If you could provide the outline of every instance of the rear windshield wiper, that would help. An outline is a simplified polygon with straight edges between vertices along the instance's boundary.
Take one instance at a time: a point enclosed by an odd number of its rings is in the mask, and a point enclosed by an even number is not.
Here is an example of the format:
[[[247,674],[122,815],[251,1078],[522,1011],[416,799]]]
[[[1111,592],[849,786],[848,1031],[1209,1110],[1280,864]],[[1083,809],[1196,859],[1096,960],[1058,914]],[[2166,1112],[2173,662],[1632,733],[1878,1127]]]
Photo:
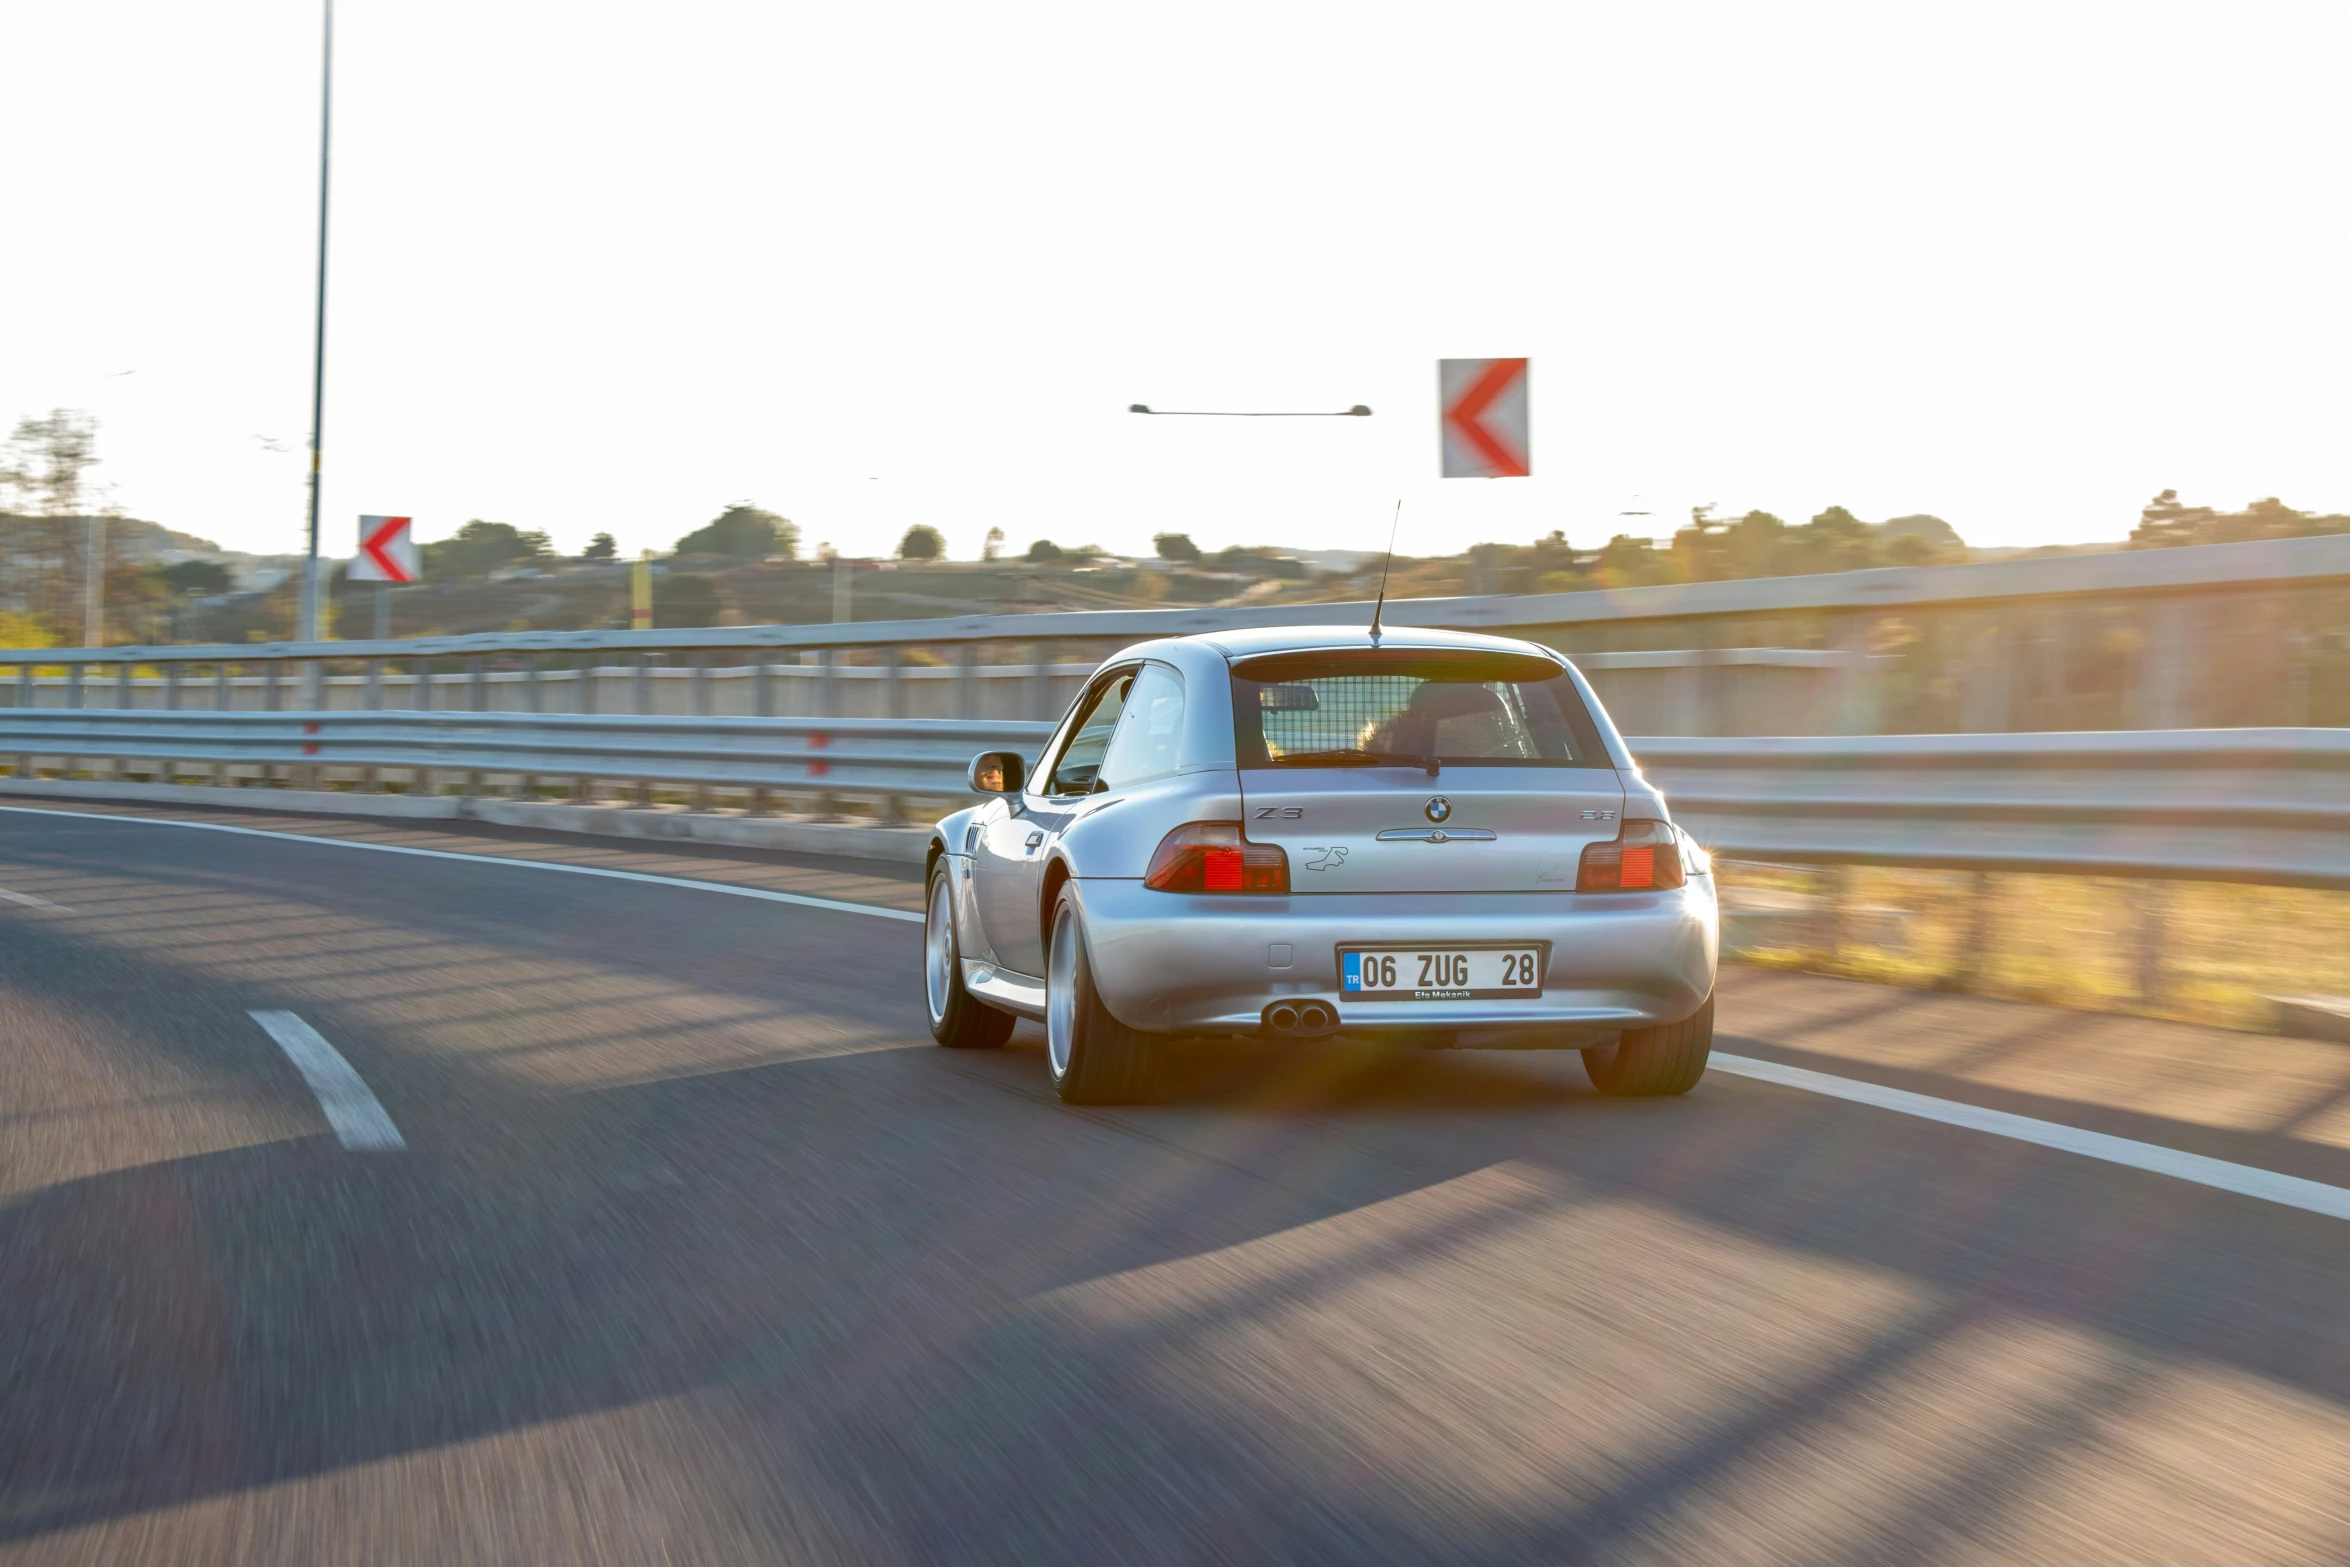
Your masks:
[[[1287,752],[1273,760],[1277,766],[1350,766],[1395,765],[1423,768],[1429,777],[1439,776],[1441,762],[1433,755],[1422,756],[1349,747],[1307,751]]]

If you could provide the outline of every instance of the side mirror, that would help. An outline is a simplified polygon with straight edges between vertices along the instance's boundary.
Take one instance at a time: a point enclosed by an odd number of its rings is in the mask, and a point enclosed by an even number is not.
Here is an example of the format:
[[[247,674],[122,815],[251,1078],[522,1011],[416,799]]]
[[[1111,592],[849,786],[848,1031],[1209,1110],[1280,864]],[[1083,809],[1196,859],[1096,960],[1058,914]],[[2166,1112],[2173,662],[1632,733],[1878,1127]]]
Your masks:
[[[1019,753],[1007,751],[982,752],[972,759],[967,771],[967,782],[973,792],[987,795],[1014,794],[1020,792],[1025,782],[1025,764]]]

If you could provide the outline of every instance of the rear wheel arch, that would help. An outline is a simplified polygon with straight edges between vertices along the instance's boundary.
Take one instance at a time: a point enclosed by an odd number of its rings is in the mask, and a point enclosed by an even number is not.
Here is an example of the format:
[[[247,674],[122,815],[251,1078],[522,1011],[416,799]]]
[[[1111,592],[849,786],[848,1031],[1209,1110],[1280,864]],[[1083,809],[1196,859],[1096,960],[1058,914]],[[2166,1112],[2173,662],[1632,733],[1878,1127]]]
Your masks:
[[[1057,857],[1048,864],[1042,880],[1038,914],[1041,945],[1048,953],[1052,938],[1052,928],[1060,892],[1072,876],[1066,861]]]

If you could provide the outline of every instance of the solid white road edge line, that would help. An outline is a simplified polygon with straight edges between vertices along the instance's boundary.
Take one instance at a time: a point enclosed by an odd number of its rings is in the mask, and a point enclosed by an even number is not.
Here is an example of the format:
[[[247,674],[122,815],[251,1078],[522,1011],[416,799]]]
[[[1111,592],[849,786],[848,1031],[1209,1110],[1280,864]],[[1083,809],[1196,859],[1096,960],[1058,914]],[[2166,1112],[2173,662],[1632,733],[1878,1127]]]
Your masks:
[[[1710,1069],[1863,1104],[2080,1155],[2340,1219],[2350,1220],[2350,1190],[2275,1172],[2058,1123],[1947,1100],[1760,1059],[1716,1052],[1710,1056]]]
[[[255,1010],[248,1014],[272,1037],[308,1083],[344,1148],[362,1151],[402,1150],[404,1142],[389,1116],[355,1069],[310,1024],[291,1011]]]
[[[518,867],[659,885],[915,923],[923,923],[924,915],[918,912],[771,890],[630,871],[516,857],[463,853],[212,823],[4,805],[1,812],[72,817],[76,819],[174,827],[427,858]]]
[[[34,909],[61,912],[73,912],[67,907],[39,897],[6,889],[0,889],[0,899]]]

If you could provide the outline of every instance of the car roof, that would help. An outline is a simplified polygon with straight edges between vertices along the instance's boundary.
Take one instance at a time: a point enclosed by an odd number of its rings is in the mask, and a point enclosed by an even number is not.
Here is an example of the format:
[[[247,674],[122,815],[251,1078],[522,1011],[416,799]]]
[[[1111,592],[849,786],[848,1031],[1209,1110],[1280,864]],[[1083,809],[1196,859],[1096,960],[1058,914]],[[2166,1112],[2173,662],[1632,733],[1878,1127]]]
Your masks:
[[[1366,625],[1249,628],[1198,634],[1184,640],[1212,647],[1233,661],[1280,653],[1362,648],[1371,645]],[[1547,655],[1549,651],[1525,640],[1469,631],[1382,626],[1378,647],[1394,649],[1445,649]]]

